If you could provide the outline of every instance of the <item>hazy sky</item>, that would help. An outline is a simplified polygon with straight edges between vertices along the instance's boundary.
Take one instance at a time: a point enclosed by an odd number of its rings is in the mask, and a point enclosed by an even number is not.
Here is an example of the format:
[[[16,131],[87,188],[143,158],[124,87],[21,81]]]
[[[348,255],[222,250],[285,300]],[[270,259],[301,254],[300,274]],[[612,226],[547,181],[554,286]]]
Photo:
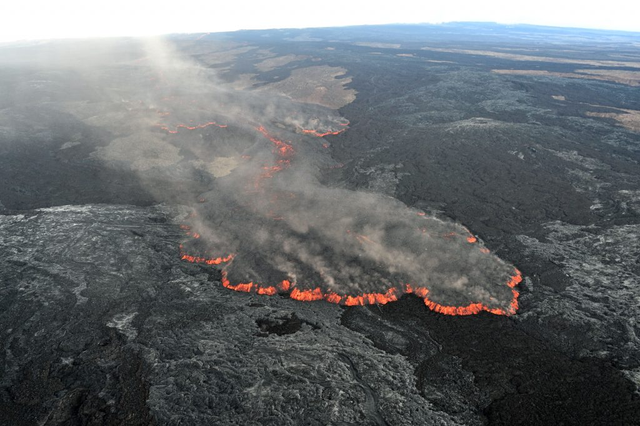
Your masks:
[[[142,0],[0,0],[0,42],[26,39],[127,35],[132,36],[177,33],[228,31],[242,29],[290,28],[355,25],[362,24],[468,21],[484,21],[640,31],[640,0],[611,0],[604,2],[584,0],[531,0],[524,2],[515,0],[415,1],[400,0],[378,1],[318,0],[314,1],[268,0],[257,1],[239,0],[223,1],[209,0],[182,0],[176,1]]]

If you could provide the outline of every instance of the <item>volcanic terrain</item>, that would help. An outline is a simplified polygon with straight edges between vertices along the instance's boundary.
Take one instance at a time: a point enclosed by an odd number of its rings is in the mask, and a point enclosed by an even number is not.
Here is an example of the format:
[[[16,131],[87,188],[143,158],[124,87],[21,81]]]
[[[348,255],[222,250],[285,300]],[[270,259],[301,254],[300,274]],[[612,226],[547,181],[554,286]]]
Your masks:
[[[640,110],[640,36],[636,34],[481,24],[453,24],[260,31],[170,36],[166,38],[58,41],[0,46],[0,252],[0,425],[104,424],[337,425],[640,424],[640,135],[634,118]]]

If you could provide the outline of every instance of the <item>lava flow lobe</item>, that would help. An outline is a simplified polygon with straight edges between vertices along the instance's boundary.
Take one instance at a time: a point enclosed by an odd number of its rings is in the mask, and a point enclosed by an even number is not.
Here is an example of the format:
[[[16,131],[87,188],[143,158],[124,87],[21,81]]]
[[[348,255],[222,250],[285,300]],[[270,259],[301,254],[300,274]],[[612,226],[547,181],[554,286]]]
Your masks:
[[[515,287],[522,279],[520,272],[491,253],[462,225],[443,221],[408,208],[395,199],[375,194],[324,187],[310,173],[301,171],[309,164],[299,160],[299,151],[312,152],[310,148],[274,135],[265,126],[257,125],[254,130],[266,141],[270,155],[258,155],[235,177],[221,182],[217,190],[206,195],[207,202],[197,214],[198,233],[186,230],[191,239],[181,247],[181,258],[186,261],[222,267],[222,286],[232,290],[266,295],[283,294],[300,301],[324,301],[347,306],[390,303],[408,292],[422,298],[429,309],[448,315],[469,315],[485,311],[500,315],[513,315],[518,308],[518,292]],[[343,130],[301,132],[319,137],[340,134]],[[212,246],[216,254],[195,254],[207,252]]]

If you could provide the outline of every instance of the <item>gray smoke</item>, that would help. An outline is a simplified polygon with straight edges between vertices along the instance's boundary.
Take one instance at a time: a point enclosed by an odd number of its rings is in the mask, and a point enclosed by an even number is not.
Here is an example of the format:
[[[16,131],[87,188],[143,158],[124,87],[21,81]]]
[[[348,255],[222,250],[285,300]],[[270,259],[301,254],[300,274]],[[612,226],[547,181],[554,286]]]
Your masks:
[[[211,70],[186,57],[160,39],[150,39],[140,43],[119,41],[102,47],[96,56],[90,47],[55,57],[77,75],[74,85],[82,85],[87,98],[73,98],[59,103],[59,108],[108,133],[109,143],[96,148],[92,155],[107,164],[136,171],[149,190],[166,199],[167,191],[177,194],[196,184],[203,188],[204,203],[193,201],[194,214],[187,221],[202,237],[185,243],[185,250],[194,255],[215,257],[235,254],[234,260],[225,266],[231,283],[250,282],[272,285],[288,278],[301,289],[317,288],[342,294],[383,293],[390,287],[402,288],[406,284],[428,287],[430,300],[443,305],[464,306],[477,301],[492,308],[508,310],[513,294],[506,284],[515,270],[492,254],[481,251],[479,243],[468,243],[469,232],[460,224],[424,216],[389,196],[325,186],[319,182],[323,171],[336,166],[320,138],[301,133],[301,129],[313,129],[321,132],[342,130],[346,119],[324,107],[297,103],[283,96],[261,90],[237,90]],[[279,153],[281,146],[291,146],[292,152]],[[209,45],[211,51],[225,52],[217,45]],[[286,145],[274,143],[268,136]]]

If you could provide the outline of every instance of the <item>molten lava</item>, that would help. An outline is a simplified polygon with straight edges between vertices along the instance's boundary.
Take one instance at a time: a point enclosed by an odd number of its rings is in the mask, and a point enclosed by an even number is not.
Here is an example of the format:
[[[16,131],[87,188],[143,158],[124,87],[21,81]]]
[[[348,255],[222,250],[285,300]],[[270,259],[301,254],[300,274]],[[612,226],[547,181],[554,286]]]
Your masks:
[[[259,126],[255,129],[270,141],[273,145],[272,152],[277,158],[275,165],[264,165],[261,169],[263,170],[254,181],[252,187],[253,191],[260,191],[262,184],[265,179],[273,178],[276,174],[289,167],[294,151],[292,145],[276,138],[269,133],[264,126]]]
[[[183,250],[184,249],[183,245],[180,245],[180,256],[182,260],[185,260],[191,263],[202,263],[208,265],[218,265],[229,262],[233,259],[234,255],[232,254],[223,257],[209,258],[197,256],[193,256],[185,253]]]
[[[303,133],[308,134],[318,137],[324,137],[330,135],[337,135],[345,131],[345,129],[342,129],[337,131],[333,131],[319,132],[315,130],[305,129],[301,129],[302,134]]]
[[[496,315],[514,315],[518,308],[518,301],[519,293],[515,288],[522,280],[522,276],[519,270],[515,269],[514,274],[505,285],[511,287],[513,296],[508,309],[491,308],[481,303],[474,303],[464,306],[445,306],[432,301],[427,297],[429,292],[428,288],[406,284],[399,290],[395,287],[388,288],[385,293],[366,293],[353,295],[347,294],[339,294],[332,291],[323,292],[320,287],[309,289],[299,289],[295,283],[285,280],[276,285],[261,285],[253,282],[232,284],[228,278],[227,271],[223,268],[221,281],[223,286],[228,289],[240,292],[254,292],[260,295],[274,295],[279,292],[288,293],[289,297],[295,300],[309,302],[322,300],[330,303],[348,306],[357,306],[378,304],[382,305],[392,302],[397,301],[402,294],[413,294],[423,299],[426,306],[433,311],[447,315],[471,315],[486,311]],[[209,258],[194,256],[183,253],[181,245],[181,258],[192,263],[203,263],[209,265],[218,265],[232,262],[234,258],[233,254],[225,257]]]
[[[471,303],[464,306],[453,306],[440,304],[430,299],[429,289],[424,286],[406,283],[387,286],[385,291],[355,294],[343,294],[330,290],[324,290],[318,286],[300,285],[292,280],[283,280],[277,283],[231,282],[228,270],[236,258],[236,254],[228,254],[216,257],[209,257],[190,254],[184,251],[184,247],[180,244],[180,258],[185,261],[221,267],[221,283],[226,288],[235,291],[270,296],[278,294],[288,295],[291,299],[308,302],[321,301],[348,306],[355,306],[379,304],[383,305],[397,300],[404,294],[412,294],[422,299],[429,309],[445,315],[471,315],[486,311],[496,315],[513,315],[517,312],[519,292],[515,288],[522,280],[522,274],[516,268],[505,284],[510,288],[511,300],[507,306],[509,290],[505,289],[504,309],[491,307],[479,302]],[[271,142],[274,162],[270,164],[262,164],[261,170],[253,180],[250,190],[265,193],[264,183],[290,166],[295,153],[292,143],[274,137],[264,126],[257,126],[256,130]],[[284,220],[278,209],[284,199],[295,198],[296,194],[286,191],[266,192],[264,210],[260,214],[274,220]],[[378,238],[372,238],[348,229],[346,232],[362,245],[364,250],[378,250],[382,245]],[[470,244],[476,244],[479,240],[470,233],[465,236],[463,231],[438,234],[445,239],[465,241]],[[162,129],[170,133],[176,133],[182,128],[192,130],[210,126],[227,127],[213,122],[195,126],[179,125],[173,130],[163,126]],[[340,133],[345,130],[333,132],[319,132],[315,130],[302,130],[303,133],[321,137]],[[180,225],[186,235],[194,239],[200,239],[200,234],[191,230],[188,225]],[[421,235],[426,233],[427,229],[418,225],[417,229]],[[483,253],[489,253],[487,248],[477,247]],[[418,216],[425,216],[425,212],[418,212]],[[344,126],[349,124],[339,123]]]
[[[514,315],[518,308],[518,298],[520,294],[515,288],[522,280],[522,275],[518,269],[514,269],[514,273],[506,284],[511,290],[513,295],[508,309],[491,308],[481,303],[472,303],[465,306],[448,306],[436,303],[428,298],[429,290],[425,287],[408,284],[398,287],[390,287],[383,293],[339,294],[330,290],[325,292],[319,287],[311,289],[299,289],[296,284],[286,279],[275,285],[263,285],[252,282],[232,284],[228,278],[228,273],[223,267],[221,282],[224,287],[231,290],[248,293],[253,292],[260,295],[274,295],[278,293],[288,293],[289,297],[295,300],[309,302],[322,300],[330,303],[348,306],[357,306],[378,304],[382,305],[392,302],[397,301],[402,294],[412,294],[423,299],[426,306],[433,311],[447,315],[471,315],[486,311],[496,315]],[[180,244],[180,255],[182,260],[193,263],[202,263],[208,265],[230,264],[234,260],[235,254],[213,258],[190,255],[184,252],[184,248]],[[192,237],[198,233],[191,233],[189,225],[181,225],[180,228],[188,232]],[[374,243],[366,237],[348,231],[357,237],[365,237],[367,242]]]
[[[274,153],[282,157],[287,157],[292,156],[294,152],[293,147],[289,144],[274,137],[268,132],[264,126],[260,126],[255,129],[259,132],[273,143],[274,147]]]

